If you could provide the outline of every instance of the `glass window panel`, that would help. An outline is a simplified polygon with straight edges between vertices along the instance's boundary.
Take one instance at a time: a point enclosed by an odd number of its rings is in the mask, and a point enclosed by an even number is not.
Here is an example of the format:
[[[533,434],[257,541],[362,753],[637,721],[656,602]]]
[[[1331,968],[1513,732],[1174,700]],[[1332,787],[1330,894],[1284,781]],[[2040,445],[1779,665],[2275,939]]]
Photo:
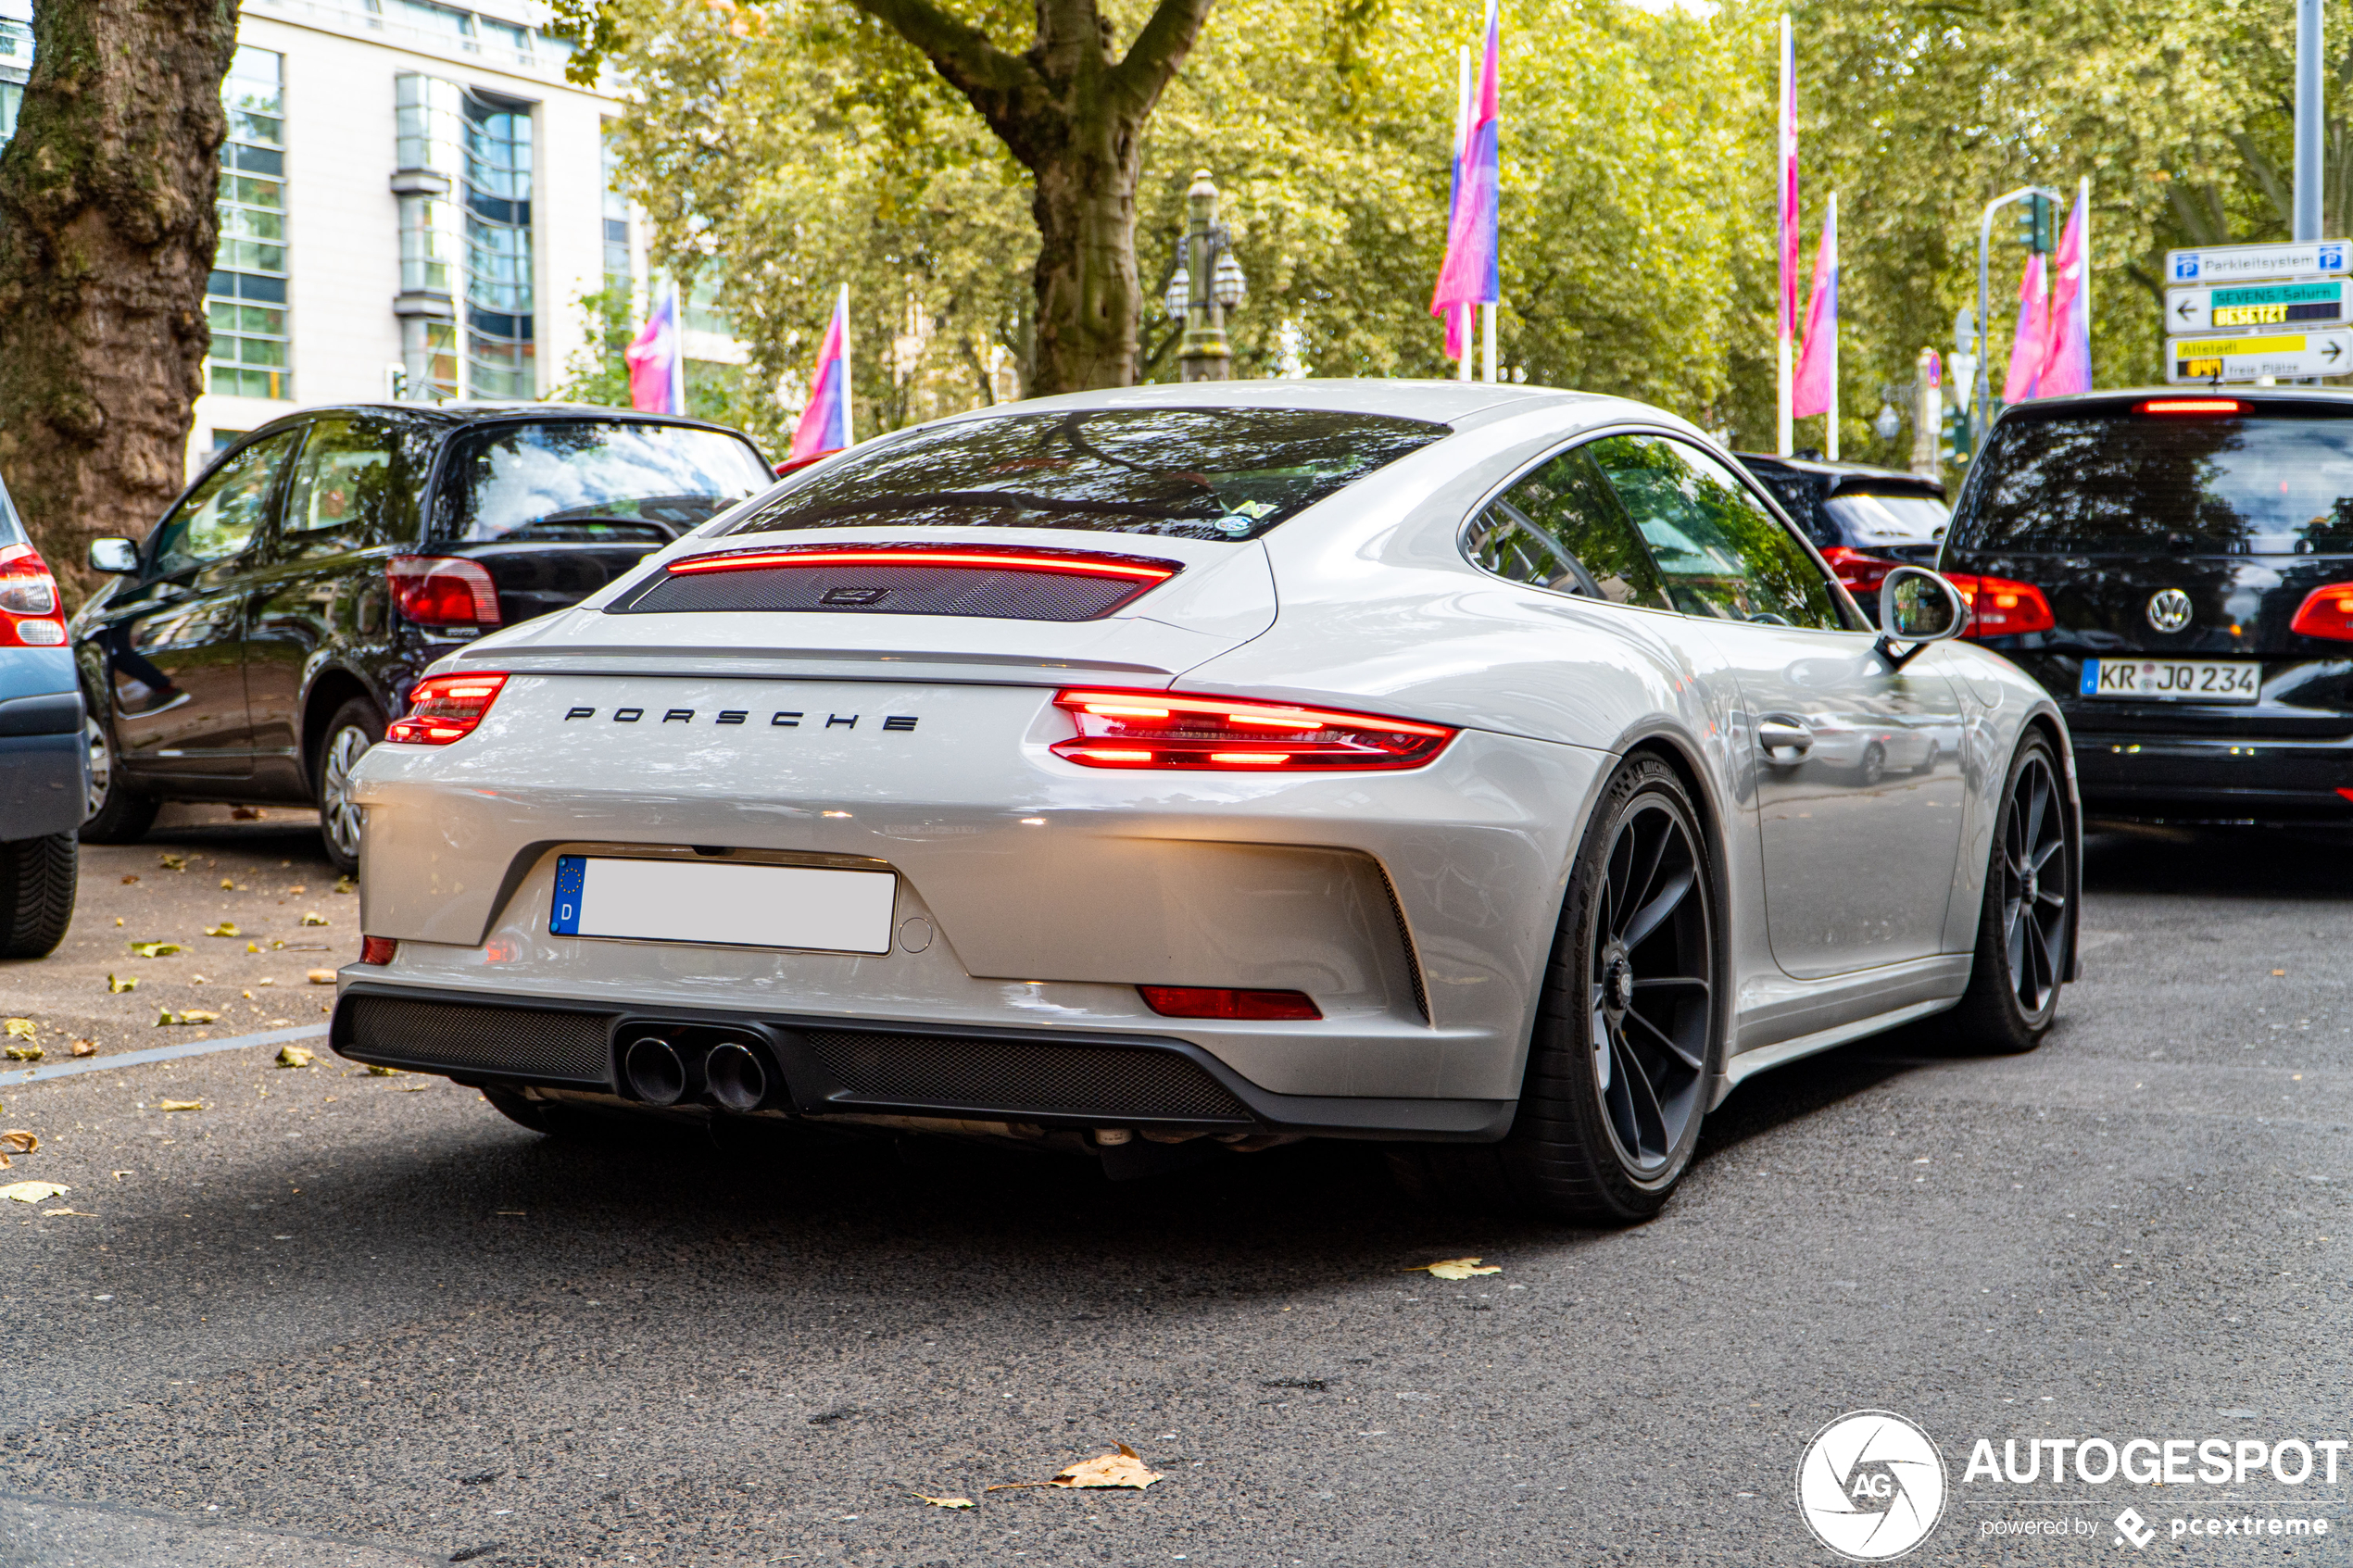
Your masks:
[[[773,482],[751,446],[737,437],[688,427],[625,421],[566,420],[493,427],[459,435],[446,464],[438,531],[453,539],[471,541],[535,537],[559,539],[593,538],[614,519],[649,521],[673,533],[693,527]]]
[[[263,521],[281,470],[299,433],[288,431],[251,445],[207,475],[158,526],[152,558],[157,572],[169,574],[195,564],[225,558],[245,549]]]
[[[388,528],[401,508],[396,481],[396,443],[391,428],[383,420],[362,417],[330,417],[314,423],[296,466],[281,528],[283,534],[334,535],[340,544],[356,548],[388,536]]]
[[[1473,559],[1500,576],[1560,592],[1659,608],[1671,608],[1657,571],[1642,543],[1589,458],[1579,450],[1555,458],[1513,487],[1477,519],[1466,542]]]

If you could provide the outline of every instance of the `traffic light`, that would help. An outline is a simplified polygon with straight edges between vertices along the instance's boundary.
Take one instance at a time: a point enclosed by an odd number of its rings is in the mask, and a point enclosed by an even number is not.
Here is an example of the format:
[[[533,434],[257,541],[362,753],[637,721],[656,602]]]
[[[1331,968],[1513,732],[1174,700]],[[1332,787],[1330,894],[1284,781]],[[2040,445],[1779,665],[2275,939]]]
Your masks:
[[[2021,241],[2032,252],[2047,254],[2053,249],[2055,206],[2051,198],[2041,194],[2030,194],[2020,205],[2018,218]]]
[[[1962,408],[1947,406],[1944,412],[1943,428],[1943,454],[1948,460],[1966,461],[1970,454],[1970,419]]]

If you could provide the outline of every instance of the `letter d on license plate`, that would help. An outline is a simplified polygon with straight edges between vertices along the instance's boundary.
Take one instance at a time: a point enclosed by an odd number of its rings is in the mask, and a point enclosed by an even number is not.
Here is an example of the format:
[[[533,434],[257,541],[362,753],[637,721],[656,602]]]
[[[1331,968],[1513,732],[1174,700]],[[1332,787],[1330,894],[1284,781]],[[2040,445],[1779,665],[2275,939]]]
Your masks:
[[[2094,659],[2084,660],[2079,688],[2080,696],[2152,701],[2183,701],[2252,705],[2260,696],[2260,664],[2249,661]]]
[[[550,935],[877,954],[889,951],[897,878],[893,872],[761,864],[722,864],[668,859],[560,856],[548,926]]]

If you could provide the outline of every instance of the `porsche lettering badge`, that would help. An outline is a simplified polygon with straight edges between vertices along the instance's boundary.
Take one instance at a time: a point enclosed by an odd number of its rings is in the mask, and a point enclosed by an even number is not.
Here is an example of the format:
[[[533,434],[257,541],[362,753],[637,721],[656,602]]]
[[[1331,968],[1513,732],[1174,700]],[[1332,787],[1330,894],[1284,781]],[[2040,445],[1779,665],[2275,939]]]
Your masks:
[[[862,715],[827,713],[821,724],[804,710],[777,710],[769,719],[770,727],[799,729],[807,719],[814,728],[856,730]],[[915,731],[919,719],[912,715],[889,715],[883,718],[880,727],[884,732],[901,733]],[[647,710],[636,706],[613,709],[609,722],[635,723],[645,717]],[[711,721],[721,725],[740,725],[749,721],[749,709],[719,710]],[[663,712],[661,722],[696,722],[698,709],[671,709]],[[573,706],[565,714],[566,721],[594,719],[599,710],[592,706]]]

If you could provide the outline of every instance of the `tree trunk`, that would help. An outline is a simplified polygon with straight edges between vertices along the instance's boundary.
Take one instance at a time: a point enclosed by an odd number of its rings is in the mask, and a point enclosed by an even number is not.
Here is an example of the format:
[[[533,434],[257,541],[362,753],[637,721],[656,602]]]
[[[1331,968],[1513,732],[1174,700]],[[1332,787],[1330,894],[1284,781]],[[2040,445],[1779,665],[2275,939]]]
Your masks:
[[[0,157],[0,469],[41,552],[59,576],[94,584],[82,558],[94,536],[144,533],[182,486],[187,436],[209,338],[203,301],[215,251],[218,152],[227,132],[220,88],[236,46],[237,0],[36,0],[33,25],[35,57],[14,138]]]
[[[1034,275],[1038,309],[1034,393],[1038,395],[1132,383],[1138,369],[1139,299],[1134,246],[1135,193],[1140,164],[1140,128],[1099,104],[1079,107],[1059,153],[1036,163],[1033,213],[1041,240]]]

